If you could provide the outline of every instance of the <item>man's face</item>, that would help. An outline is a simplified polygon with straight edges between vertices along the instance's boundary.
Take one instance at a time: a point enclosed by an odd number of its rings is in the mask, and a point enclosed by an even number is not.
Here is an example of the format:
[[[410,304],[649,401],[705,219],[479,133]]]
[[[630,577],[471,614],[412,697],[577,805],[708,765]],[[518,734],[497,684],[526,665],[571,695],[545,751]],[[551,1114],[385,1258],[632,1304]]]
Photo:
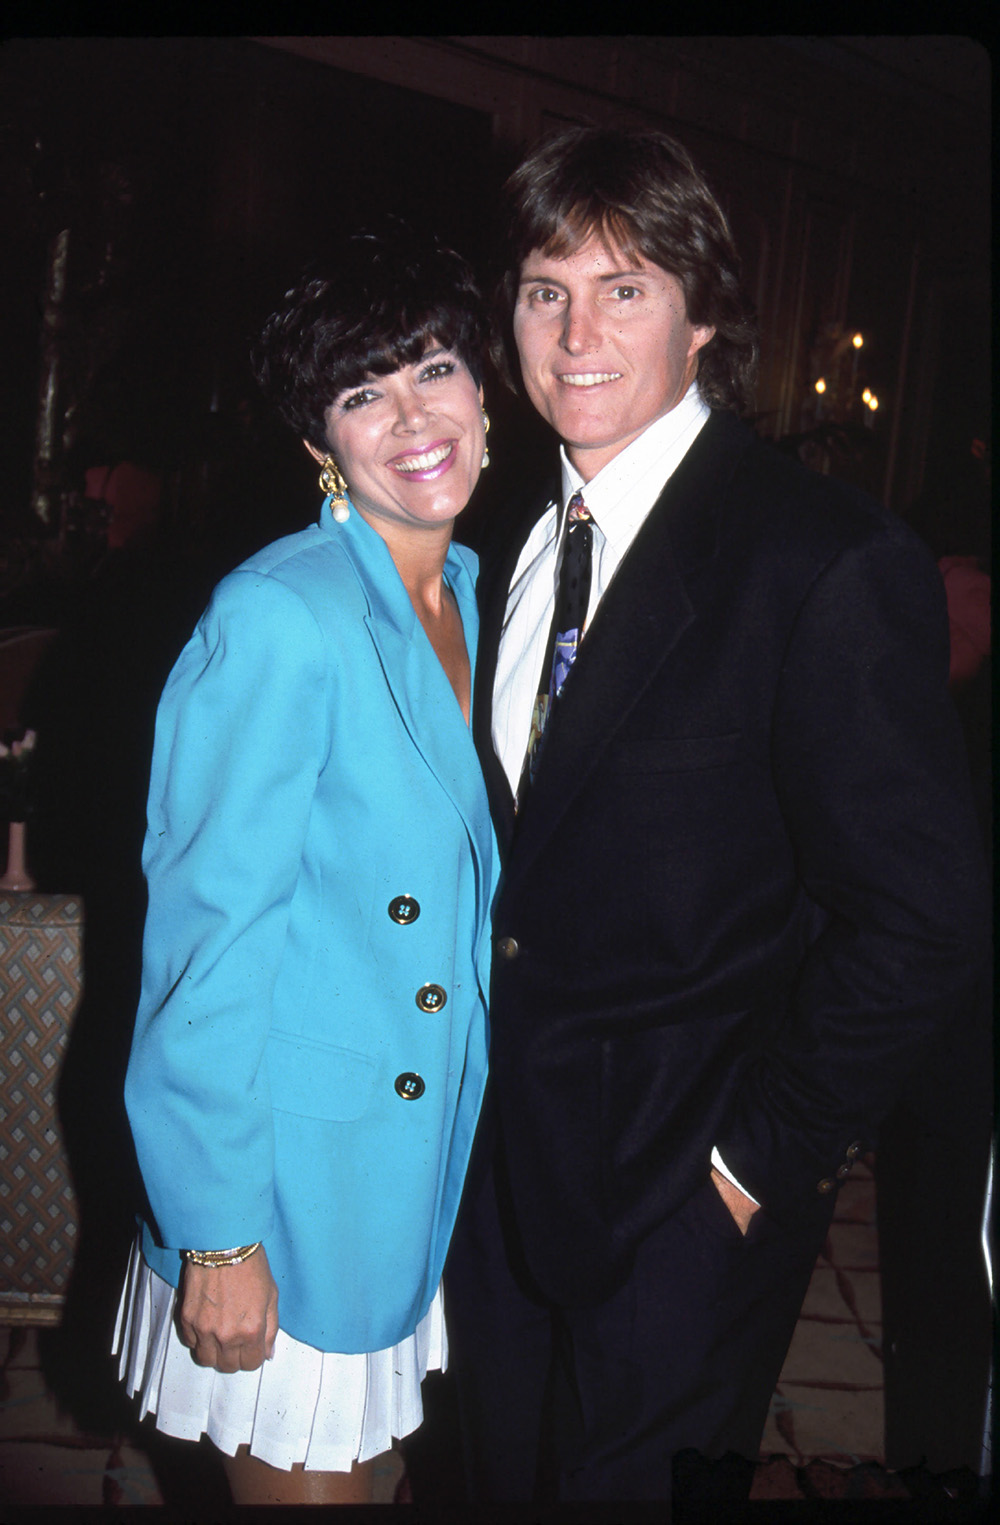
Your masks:
[[[559,434],[575,467],[587,482],[655,420],[672,409],[682,399],[697,371],[697,351],[713,337],[714,328],[689,323],[682,286],[673,275],[639,257],[626,256],[616,245],[593,233],[574,253],[559,259],[534,250],[522,265],[514,318],[514,331],[527,393],[536,408]]]

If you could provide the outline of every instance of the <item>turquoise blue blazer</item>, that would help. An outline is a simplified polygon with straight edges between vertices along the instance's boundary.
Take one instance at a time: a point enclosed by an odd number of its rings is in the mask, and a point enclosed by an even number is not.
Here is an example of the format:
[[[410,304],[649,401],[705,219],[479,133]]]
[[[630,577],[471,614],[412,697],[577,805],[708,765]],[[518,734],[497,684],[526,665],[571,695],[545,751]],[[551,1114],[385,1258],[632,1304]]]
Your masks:
[[[170,675],[158,708],[143,863],[149,889],[141,996],[126,1083],[126,1104],[154,1222],[144,1225],[143,1248],[151,1267],[176,1286],[182,1248],[224,1248],[261,1240],[279,1287],[279,1325],[294,1338],[329,1352],[385,1349],[414,1331],[437,1289],[454,1222],[486,1077],[490,914],[498,870],[495,841],[472,736],[382,539],[355,512],[340,526],[326,501],[318,525],[268,546],[223,580]],[[452,545],[444,572],[459,605],[473,668],[477,635],[474,554]]]

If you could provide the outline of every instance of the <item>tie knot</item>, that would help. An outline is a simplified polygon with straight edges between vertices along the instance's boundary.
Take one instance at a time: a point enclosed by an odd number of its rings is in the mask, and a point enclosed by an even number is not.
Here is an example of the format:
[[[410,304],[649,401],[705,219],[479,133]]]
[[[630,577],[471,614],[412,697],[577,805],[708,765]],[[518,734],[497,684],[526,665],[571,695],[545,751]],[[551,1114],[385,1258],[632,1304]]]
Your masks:
[[[581,492],[575,491],[568,502],[568,520],[570,524],[584,520],[589,520],[591,516],[585,504]]]

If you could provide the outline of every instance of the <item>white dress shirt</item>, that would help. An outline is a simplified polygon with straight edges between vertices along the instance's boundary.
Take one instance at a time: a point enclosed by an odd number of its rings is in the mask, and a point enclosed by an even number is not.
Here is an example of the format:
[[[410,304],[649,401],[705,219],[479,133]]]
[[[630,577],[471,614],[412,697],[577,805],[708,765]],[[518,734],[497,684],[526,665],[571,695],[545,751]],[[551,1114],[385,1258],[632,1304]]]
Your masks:
[[[584,482],[561,446],[562,500],[550,504],[529,535],[514,571],[499,648],[493,702],[493,743],[513,790],[517,791],[553,613],[564,534],[564,506],[575,491],[581,491],[593,522],[593,565],[590,598],[583,639],[591,627],[603,595],[665,485],[705,423],[710,412],[693,381],[684,398],[609,462],[588,484]]]
[[[513,574],[499,647],[493,697],[493,742],[513,793],[517,794],[553,613],[567,517],[563,510],[574,492],[581,491],[593,522],[592,581],[583,641],[593,625],[603,595],[666,484],[711,414],[694,380],[680,403],[653,423],[586,484],[561,446],[562,499],[549,505],[528,536]],[[739,1190],[744,1190],[713,1149],[712,1164]]]

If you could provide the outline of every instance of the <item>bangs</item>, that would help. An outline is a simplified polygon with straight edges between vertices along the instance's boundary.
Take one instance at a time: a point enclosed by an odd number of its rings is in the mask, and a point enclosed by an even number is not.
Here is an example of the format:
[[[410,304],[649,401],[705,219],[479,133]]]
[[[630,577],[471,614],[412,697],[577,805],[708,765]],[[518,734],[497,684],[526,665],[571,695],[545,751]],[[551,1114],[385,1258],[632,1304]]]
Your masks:
[[[389,375],[402,367],[417,364],[430,349],[443,349],[457,354],[479,383],[481,379],[478,357],[480,335],[475,316],[448,298],[434,302],[422,302],[418,308],[404,300],[397,307],[387,303],[360,316],[345,335],[327,335],[315,357],[317,373],[323,377],[324,389],[331,398],[346,388],[357,386],[369,377]]]
[[[370,334],[360,335],[348,354],[340,346],[328,365],[322,367],[328,378],[328,384],[334,393],[359,385],[372,376],[385,376],[393,373],[404,366],[416,364],[429,349],[436,348],[454,349],[454,345],[439,337],[437,331],[426,327],[382,338]]]

